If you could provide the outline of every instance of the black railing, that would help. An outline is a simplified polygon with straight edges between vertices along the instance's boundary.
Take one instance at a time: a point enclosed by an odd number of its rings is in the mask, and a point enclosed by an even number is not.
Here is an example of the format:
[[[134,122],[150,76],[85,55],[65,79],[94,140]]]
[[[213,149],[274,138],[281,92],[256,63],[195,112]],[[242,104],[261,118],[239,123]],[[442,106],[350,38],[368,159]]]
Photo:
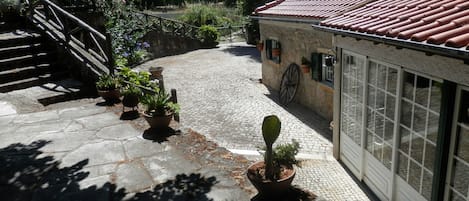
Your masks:
[[[174,35],[191,38],[196,39],[197,37],[197,33],[199,29],[199,27],[188,24],[177,20],[160,17],[160,16],[142,12],[139,12],[138,15],[139,15],[141,20],[151,28],[149,29],[161,31]]]

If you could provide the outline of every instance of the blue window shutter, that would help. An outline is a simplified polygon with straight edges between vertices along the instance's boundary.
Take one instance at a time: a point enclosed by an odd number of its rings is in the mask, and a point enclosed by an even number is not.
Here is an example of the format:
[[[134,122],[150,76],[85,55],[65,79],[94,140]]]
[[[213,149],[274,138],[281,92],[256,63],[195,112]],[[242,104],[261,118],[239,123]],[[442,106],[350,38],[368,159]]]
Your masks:
[[[322,54],[320,53],[312,53],[311,58],[312,64],[311,62],[312,72],[312,79],[318,81],[322,81]]]

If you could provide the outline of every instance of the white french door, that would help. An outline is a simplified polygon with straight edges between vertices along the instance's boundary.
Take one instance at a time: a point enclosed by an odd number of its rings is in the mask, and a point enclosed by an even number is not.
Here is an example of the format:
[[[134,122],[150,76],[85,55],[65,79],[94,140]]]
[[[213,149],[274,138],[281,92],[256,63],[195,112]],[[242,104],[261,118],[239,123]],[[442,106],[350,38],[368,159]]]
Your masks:
[[[457,95],[457,99],[453,129],[452,139],[450,152],[449,165],[446,184],[445,195],[445,200],[450,201],[469,201],[469,88],[459,87]]]
[[[341,104],[340,149],[341,159],[357,178],[364,181],[381,200],[431,200],[433,172],[439,124],[442,80],[429,77],[405,70],[400,67],[378,61],[347,51],[343,51],[342,60],[342,73]]]
[[[365,84],[364,81],[365,73],[366,57],[349,52],[344,51],[342,58],[342,76],[341,99],[341,104],[340,151],[342,160],[357,177],[361,178],[362,170],[363,150],[362,152],[363,140],[363,121],[364,114],[363,110],[365,93],[364,88]]]
[[[366,141],[364,159],[364,170],[363,179],[376,193],[381,199],[386,200],[391,199],[392,187],[393,154],[396,149],[396,123],[397,115],[396,111],[398,98],[399,68],[395,66],[370,59],[368,60],[366,88],[366,108],[365,134]]]

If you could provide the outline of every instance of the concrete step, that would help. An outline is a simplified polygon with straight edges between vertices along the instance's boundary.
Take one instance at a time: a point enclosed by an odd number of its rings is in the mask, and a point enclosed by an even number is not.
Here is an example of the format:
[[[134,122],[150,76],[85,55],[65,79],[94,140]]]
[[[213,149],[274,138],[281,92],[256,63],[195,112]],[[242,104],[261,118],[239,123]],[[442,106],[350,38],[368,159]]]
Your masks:
[[[2,84],[19,80],[21,80],[35,77],[49,73],[51,73],[51,69],[52,65],[50,64],[42,64],[38,65],[30,66],[18,68],[2,71],[0,71],[0,84]]]
[[[7,94],[19,96],[24,96],[29,98],[38,100],[38,102],[45,106],[56,103],[78,99],[85,97],[89,97],[94,94],[87,90],[81,82],[71,78],[61,79],[63,80],[45,82],[40,85],[30,87],[19,90],[12,91]]]
[[[29,30],[22,30],[18,29],[16,30],[12,30],[7,32],[1,33],[0,34],[0,48],[12,47],[17,46],[28,45],[36,43],[44,42],[44,38],[39,34],[33,31]]]
[[[21,56],[10,58],[8,58],[0,60],[0,71],[4,71],[28,66],[32,66],[47,63],[51,61],[55,61],[55,57],[56,57],[55,53],[37,53],[39,54]]]
[[[29,55],[30,54],[36,54],[42,52],[48,52],[49,50],[50,49],[46,47],[40,43],[36,43],[32,44],[15,46],[10,47],[0,48],[0,60],[16,57]]]
[[[48,82],[52,77],[53,76],[49,73],[35,77],[19,80],[2,84],[0,84],[0,93],[4,93],[16,90],[23,89],[35,86],[41,85]]]

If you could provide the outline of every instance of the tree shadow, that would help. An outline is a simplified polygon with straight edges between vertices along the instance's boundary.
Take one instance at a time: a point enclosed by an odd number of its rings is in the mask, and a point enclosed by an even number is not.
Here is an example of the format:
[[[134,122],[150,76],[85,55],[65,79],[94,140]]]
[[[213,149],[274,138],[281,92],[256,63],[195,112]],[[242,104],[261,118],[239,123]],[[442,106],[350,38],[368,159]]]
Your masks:
[[[211,190],[214,185],[218,183],[216,177],[205,178],[199,174],[179,174],[173,180],[169,180],[164,183],[156,185],[153,189],[131,195],[127,195],[126,188],[119,188],[114,184],[107,182],[99,187],[95,185],[84,188],[80,188],[80,182],[86,179],[90,173],[82,170],[88,163],[88,158],[68,167],[60,167],[60,162],[52,156],[46,156],[40,149],[50,143],[50,141],[36,141],[27,145],[19,143],[9,145],[8,147],[0,149],[0,195],[2,195],[2,200],[27,201],[53,201],[57,200],[98,201],[104,200],[115,201],[132,200],[130,201],[161,200],[188,201],[194,200],[197,201],[213,201],[206,196]]]
[[[51,141],[35,141],[28,145],[18,143],[9,145],[8,147],[0,149],[0,173],[0,193],[3,197],[2,200],[28,201],[31,200],[96,200],[96,195],[108,196],[112,194],[114,198],[122,199],[125,194],[125,189],[116,190],[115,185],[109,183],[105,184],[101,187],[91,186],[87,188],[81,189],[79,183],[89,176],[89,172],[82,171],[83,167],[88,164],[88,159],[83,160],[69,167],[60,168],[58,160],[51,156],[44,156],[40,149]]]
[[[208,198],[206,194],[211,191],[212,186],[218,183],[215,177],[211,177],[207,178],[203,177],[199,174],[193,173],[189,175],[183,174],[178,174],[174,180],[170,180],[164,183],[160,184],[156,186],[151,190],[140,193],[135,194],[129,201],[163,200],[186,201],[213,201],[213,199]]]
[[[279,201],[312,201],[316,200],[317,196],[311,192],[307,191],[295,186],[292,186],[285,195],[281,196],[278,196],[274,198],[270,197],[264,197],[259,194],[258,194],[251,199],[251,201],[270,201],[274,200]]]
[[[174,130],[174,129],[170,127],[165,127],[167,128],[149,128],[146,130],[144,132],[142,136],[144,139],[151,140],[154,142],[162,143],[168,140],[166,139],[174,135],[180,135],[182,131],[178,130]]]
[[[236,56],[248,56],[252,59],[258,62],[261,62],[261,57],[260,53],[255,47],[251,46],[240,46],[232,45],[234,46],[229,46],[225,49],[222,50],[225,52],[227,52]]]

